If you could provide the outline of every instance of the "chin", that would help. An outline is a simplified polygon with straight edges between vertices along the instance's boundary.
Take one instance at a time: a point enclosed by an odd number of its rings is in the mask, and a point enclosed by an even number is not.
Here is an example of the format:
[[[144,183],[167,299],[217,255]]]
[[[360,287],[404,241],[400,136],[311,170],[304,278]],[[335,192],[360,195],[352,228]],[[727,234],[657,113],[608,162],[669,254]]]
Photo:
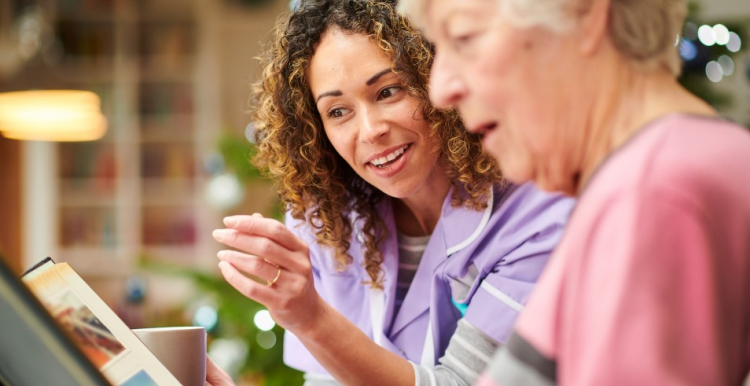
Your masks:
[[[503,157],[504,152],[498,150],[497,147],[489,146],[488,147],[485,143],[484,145],[485,149],[489,155],[497,161],[501,166],[505,163],[510,163],[506,161],[508,160],[506,159],[510,157]]]
[[[497,160],[504,178],[516,184],[520,184],[534,180],[534,174],[532,168],[519,162],[515,162],[509,157],[503,158],[498,155],[492,154]]]
[[[412,186],[394,184],[383,188],[375,187],[386,195],[392,198],[399,199],[405,199],[415,194],[418,189]]]
[[[380,189],[384,194],[392,198],[397,199],[405,199],[409,197],[413,194],[413,192],[393,189]]]

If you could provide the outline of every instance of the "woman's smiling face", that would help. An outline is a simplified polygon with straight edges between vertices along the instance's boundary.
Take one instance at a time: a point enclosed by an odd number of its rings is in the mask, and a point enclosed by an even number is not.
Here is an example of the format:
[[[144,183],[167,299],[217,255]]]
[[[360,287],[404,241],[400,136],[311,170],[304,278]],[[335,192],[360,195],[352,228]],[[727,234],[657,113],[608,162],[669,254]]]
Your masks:
[[[430,127],[420,111],[420,101],[408,93],[398,74],[392,71],[392,59],[370,38],[362,34],[348,33],[333,27],[324,34],[310,61],[307,75],[310,87],[328,139],[338,153],[360,177],[389,196],[403,199],[418,193],[438,179],[445,179],[445,175],[438,166],[438,148],[430,134]]]

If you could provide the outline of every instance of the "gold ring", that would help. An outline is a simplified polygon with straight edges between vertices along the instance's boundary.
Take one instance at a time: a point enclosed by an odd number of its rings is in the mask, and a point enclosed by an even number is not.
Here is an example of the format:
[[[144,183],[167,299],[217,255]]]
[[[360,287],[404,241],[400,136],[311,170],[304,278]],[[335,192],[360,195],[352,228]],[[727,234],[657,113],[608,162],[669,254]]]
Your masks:
[[[268,287],[272,287],[278,280],[280,278],[281,272],[281,268],[277,265],[276,264],[277,269],[277,273],[274,279],[270,281],[267,281],[267,285]]]

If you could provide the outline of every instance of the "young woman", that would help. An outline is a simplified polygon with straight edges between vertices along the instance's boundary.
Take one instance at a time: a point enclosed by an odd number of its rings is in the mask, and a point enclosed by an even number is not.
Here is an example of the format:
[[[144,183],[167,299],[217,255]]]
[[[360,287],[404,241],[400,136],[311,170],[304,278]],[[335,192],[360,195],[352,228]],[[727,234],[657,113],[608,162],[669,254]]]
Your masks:
[[[258,216],[235,216],[225,219],[226,228],[214,232],[215,239],[239,251],[220,251],[220,269],[226,280],[245,295],[267,306],[277,323],[286,328],[285,363],[306,372],[308,384],[331,383],[332,377],[344,384],[392,385],[472,384],[496,347],[503,344],[560,235],[573,201],[539,192],[530,185],[515,186],[504,182],[496,165],[481,148],[479,136],[466,132],[454,110],[438,110],[428,103],[427,85],[433,52],[430,44],[393,10],[393,3],[356,0],[305,1],[279,29],[278,41],[268,52],[263,78],[258,89],[258,162],[279,179],[279,192],[288,209],[286,225]],[[221,372],[212,370],[213,382],[222,383]],[[268,281],[262,284],[245,277],[245,273]]]

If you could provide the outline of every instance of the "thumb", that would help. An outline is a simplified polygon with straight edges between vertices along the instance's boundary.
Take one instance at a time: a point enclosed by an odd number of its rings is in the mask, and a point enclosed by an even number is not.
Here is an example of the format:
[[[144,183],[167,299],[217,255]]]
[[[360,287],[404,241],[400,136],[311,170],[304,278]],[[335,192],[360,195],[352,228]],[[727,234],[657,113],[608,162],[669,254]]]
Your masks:
[[[234,382],[227,372],[218,366],[212,361],[208,355],[206,355],[206,385],[211,386],[234,386]]]

